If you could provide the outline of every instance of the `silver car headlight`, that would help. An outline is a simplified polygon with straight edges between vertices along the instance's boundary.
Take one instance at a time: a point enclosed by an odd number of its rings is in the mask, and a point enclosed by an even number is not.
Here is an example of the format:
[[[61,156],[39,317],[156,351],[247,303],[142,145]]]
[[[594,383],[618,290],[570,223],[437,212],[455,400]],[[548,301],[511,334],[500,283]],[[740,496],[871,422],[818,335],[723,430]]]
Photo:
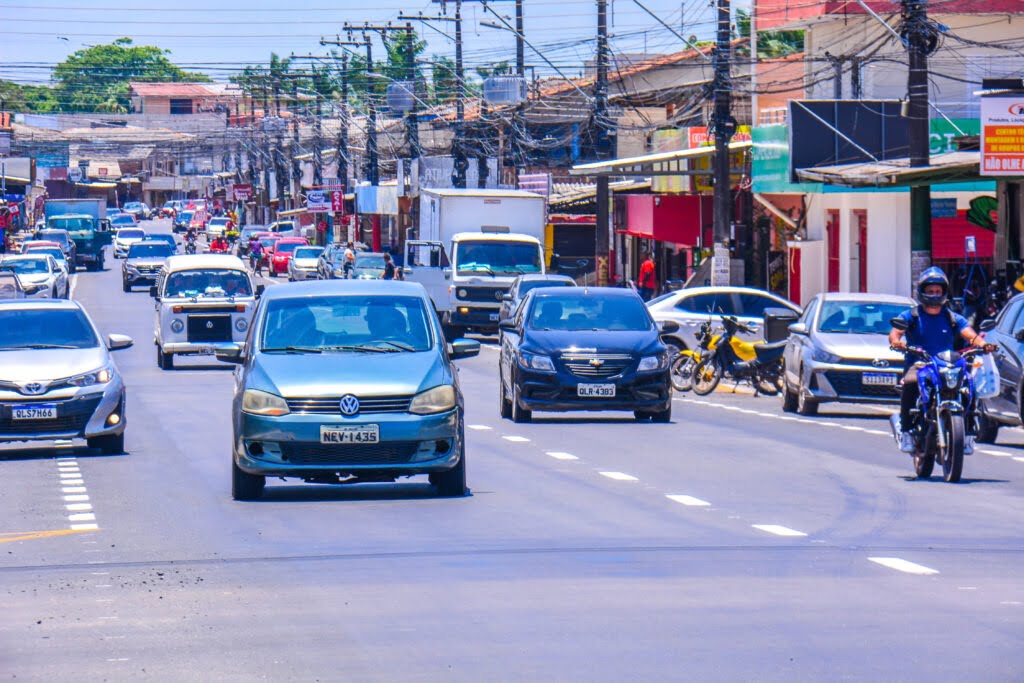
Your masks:
[[[271,393],[253,389],[248,389],[243,392],[242,411],[246,413],[263,416],[282,416],[287,415],[291,412],[286,401],[281,397]]]
[[[239,318],[234,325],[235,329],[239,332],[243,332],[247,330],[248,326],[247,320],[243,318]]]
[[[522,368],[546,372],[555,372],[555,367],[550,357],[544,355],[534,354],[526,352],[520,352],[518,362]]]
[[[456,406],[456,393],[453,385],[442,385],[425,391],[415,396],[411,402],[409,411],[414,414],[424,415],[445,412],[452,409]]]
[[[180,333],[184,330],[185,326],[184,322],[180,319],[173,319],[169,326],[172,332],[176,333]]]
[[[67,380],[68,384],[79,387],[85,387],[100,384],[106,384],[112,379],[113,373],[109,366],[107,366],[91,372],[78,375]]]
[[[842,357],[821,348],[815,347],[812,354],[812,359],[817,362],[834,364],[842,361]]]
[[[643,357],[640,362],[637,369],[638,372],[645,372],[661,370],[665,369],[668,364],[666,352],[652,356]]]

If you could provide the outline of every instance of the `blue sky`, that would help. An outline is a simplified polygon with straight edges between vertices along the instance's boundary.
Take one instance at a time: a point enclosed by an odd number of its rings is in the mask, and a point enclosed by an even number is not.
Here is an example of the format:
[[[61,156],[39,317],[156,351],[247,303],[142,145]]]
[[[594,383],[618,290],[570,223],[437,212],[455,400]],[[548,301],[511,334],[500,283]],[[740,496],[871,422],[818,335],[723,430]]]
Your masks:
[[[171,49],[171,59],[186,68],[206,71],[217,80],[223,80],[245,64],[265,64],[272,51],[281,54],[327,54],[318,43],[320,36],[334,37],[345,23],[398,23],[398,14],[438,14],[442,5],[424,0],[290,0],[286,2],[259,0],[178,0],[172,3],[143,0],[121,4],[112,0],[0,0],[0,78],[24,82],[47,82],[49,68],[84,46],[108,43],[120,36],[132,37],[136,43]],[[593,38],[596,28],[595,0],[525,1],[526,36],[556,67],[568,76],[577,76],[594,51]],[[614,51],[664,53],[682,49],[679,40],[630,0],[609,0]],[[494,21],[479,2],[463,0],[466,67],[514,59],[514,37],[507,32],[480,26],[481,20]],[[712,37],[714,14],[707,0],[641,0],[645,6],[688,36]],[[429,42],[428,54],[452,54],[452,42],[438,31],[452,32],[451,26],[439,23],[420,31]],[[528,47],[526,61],[537,66],[538,73],[553,74],[553,70]],[[504,15],[514,14],[513,2],[492,0],[490,6]],[[454,2],[448,2],[448,13],[454,12]]]

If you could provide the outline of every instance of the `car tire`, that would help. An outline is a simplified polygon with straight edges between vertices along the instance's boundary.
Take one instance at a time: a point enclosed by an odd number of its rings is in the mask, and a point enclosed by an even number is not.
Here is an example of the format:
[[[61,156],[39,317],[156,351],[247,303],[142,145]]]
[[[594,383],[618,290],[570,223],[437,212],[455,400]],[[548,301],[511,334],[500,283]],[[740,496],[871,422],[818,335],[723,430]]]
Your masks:
[[[647,421],[649,420],[655,423],[670,423],[671,419],[672,409],[670,404],[669,409],[662,411],[634,411],[634,418],[638,421]]]
[[[266,479],[264,476],[256,475],[252,475],[242,471],[232,459],[232,499],[239,501],[249,501],[261,499],[265,487]]]
[[[449,470],[444,472],[434,473],[429,476],[429,482],[438,489],[438,493],[444,497],[461,497],[465,496],[467,492],[466,479],[466,468],[465,447],[463,447],[458,464]]]
[[[513,395],[511,401],[511,407],[510,409],[512,421],[516,423],[529,423],[532,419],[532,410],[522,408],[520,403],[521,393],[518,384],[513,383]]]
[[[158,367],[164,370],[171,370],[174,366],[174,354],[162,352],[161,348],[157,345],[157,363]]]
[[[798,397],[789,387],[783,378],[782,407],[783,412],[792,413],[796,411],[798,406]]]
[[[126,280],[123,280],[123,291],[126,292],[131,292],[132,290],[130,283]]]
[[[978,443],[993,444],[996,442],[1001,425],[987,416],[982,410],[978,411],[976,440]]]
[[[87,444],[89,448],[100,450],[104,455],[118,455],[124,453],[124,431],[119,434],[102,436],[87,439]]]
[[[512,419],[512,405],[506,395],[503,376],[499,372],[499,382],[498,386],[499,390],[499,414],[502,419]]]
[[[802,379],[797,391],[797,400],[796,411],[799,415],[806,416],[815,416],[818,412],[818,402],[810,396],[803,386]]]

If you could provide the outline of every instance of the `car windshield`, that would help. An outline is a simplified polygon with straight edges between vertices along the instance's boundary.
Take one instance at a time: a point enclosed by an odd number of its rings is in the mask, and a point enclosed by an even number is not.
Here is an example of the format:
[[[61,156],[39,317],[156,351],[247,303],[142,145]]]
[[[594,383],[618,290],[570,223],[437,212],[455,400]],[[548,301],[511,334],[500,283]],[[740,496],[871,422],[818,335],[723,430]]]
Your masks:
[[[60,231],[50,231],[44,230],[39,232],[38,239],[42,241],[48,241],[66,244],[67,240],[67,237],[63,231],[63,227]]]
[[[229,219],[222,217],[215,217],[210,220],[209,225],[219,225],[228,223]]]
[[[146,236],[145,232],[141,229],[120,229],[117,234],[117,239],[141,239]]]
[[[258,240],[264,248],[268,248],[273,246],[278,240],[273,238],[262,238]]]
[[[67,231],[77,237],[81,237],[86,236],[91,237],[95,228],[94,219],[89,217],[77,217],[75,218],[58,218],[50,219],[48,222],[51,227]],[[63,241],[58,239],[53,239],[53,241]]]
[[[282,253],[290,253],[294,252],[296,248],[300,246],[305,246],[300,243],[284,243],[278,242],[274,252],[281,254]]]
[[[182,220],[190,220],[193,215],[194,212],[189,211],[185,211],[185,212],[180,213],[179,218]]]
[[[47,254],[54,257],[57,261],[65,261],[66,258],[62,250],[58,247],[29,247],[26,252],[30,254]]]
[[[137,202],[129,202],[124,205],[125,210],[142,208],[142,204]]]
[[[383,271],[385,265],[383,255],[373,255],[357,256],[355,262],[354,267],[357,269],[378,270]],[[344,253],[342,253],[342,257],[344,257]]]
[[[429,350],[433,345],[433,336],[427,311],[421,298],[413,296],[353,295],[322,296],[281,298],[268,301],[262,331],[262,351],[269,352],[319,353],[330,352],[379,353]]]
[[[824,333],[879,334],[888,334],[892,329],[890,321],[910,308],[909,304],[847,301],[826,301],[822,308],[818,325],[818,331]]]
[[[111,219],[111,223],[116,225],[123,224],[135,224],[135,219],[131,215],[127,214],[123,214],[115,216]]]
[[[637,297],[627,296],[573,295],[553,295],[545,294],[535,300],[529,317],[531,329],[542,330],[576,331],[587,330],[630,331],[642,331],[653,329],[651,319],[642,301]]]
[[[6,351],[29,348],[65,347],[70,348],[93,348],[99,346],[99,341],[91,325],[81,310],[75,309],[59,309],[3,308],[0,311],[0,351]]]
[[[45,258],[29,259],[8,260],[0,263],[0,268],[12,270],[20,275],[33,274],[45,274],[50,272]]]
[[[165,243],[155,244],[148,244],[136,243],[131,246],[128,253],[128,258],[147,257],[166,257],[173,254],[173,250],[170,245]]]
[[[198,269],[174,272],[167,276],[164,296],[174,298],[198,298],[207,297],[218,298],[238,296],[251,296],[251,289],[249,279],[243,271],[220,269]]]
[[[480,273],[490,274],[529,273],[540,272],[542,267],[540,250],[536,244],[522,242],[518,243],[482,241],[478,242],[459,242],[456,249],[456,260],[458,272],[463,274]]]
[[[301,246],[296,249],[293,255],[294,259],[317,259],[323,250],[322,248]]]
[[[525,296],[530,290],[543,287],[575,286],[575,282],[563,280],[528,280],[520,283],[518,292],[520,297]]]

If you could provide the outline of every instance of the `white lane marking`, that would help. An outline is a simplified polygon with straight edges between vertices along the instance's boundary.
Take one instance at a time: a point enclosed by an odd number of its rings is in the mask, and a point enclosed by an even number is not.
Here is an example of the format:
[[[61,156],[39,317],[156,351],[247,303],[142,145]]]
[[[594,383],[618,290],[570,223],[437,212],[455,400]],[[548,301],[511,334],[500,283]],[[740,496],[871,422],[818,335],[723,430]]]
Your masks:
[[[492,427],[485,425],[467,425],[469,429],[479,431],[484,431],[491,430]]]
[[[979,449],[979,452],[996,457],[1013,457],[1012,453],[1001,451],[986,449]]]
[[[1020,462],[1024,462],[1024,457],[1014,457],[1013,460]]]
[[[94,530],[98,530],[99,528],[98,524],[94,523],[84,523],[80,524],[71,524],[70,526],[71,530],[80,531]]]
[[[76,462],[76,456],[61,456],[56,458],[58,464],[68,462]]]
[[[89,574],[96,576],[101,576],[108,575],[111,573],[109,572],[92,572]]]
[[[84,502],[89,501],[89,496],[85,494],[77,494],[73,495],[64,495],[64,501],[68,503],[73,503]]]
[[[977,590],[977,587],[971,586],[961,586],[956,589],[963,591],[973,591]]]
[[[89,503],[70,503],[65,506],[68,511],[75,512],[83,512],[92,511],[92,505]]]
[[[639,481],[636,477],[625,473],[614,471],[600,471],[599,474],[608,478],[619,481]]]
[[[755,524],[751,527],[771,534],[786,537],[805,537],[809,534],[783,526],[771,524]]]
[[[91,513],[80,513],[72,514],[68,516],[68,520],[72,522],[95,522],[95,514]]]
[[[746,414],[751,414],[776,420],[829,427],[837,427],[847,430],[879,436],[891,436],[891,432],[850,425],[844,425],[834,422],[816,420],[750,410],[744,408],[702,400],[682,398],[674,398],[679,402],[699,405]]]
[[[59,467],[58,470],[59,473],[80,473],[80,470],[78,466],[73,466],[71,467]]]
[[[71,494],[86,493],[88,489],[84,486],[68,486],[62,488],[62,492],[66,494]]]
[[[1012,601],[1002,601],[998,604],[1002,605],[1006,605],[1015,606],[1023,604],[1019,601],[1014,601],[1010,600]]]
[[[77,479],[81,477],[81,474],[78,472],[60,472],[58,476],[62,479]]]
[[[869,557],[868,560],[879,565],[902,572],[918,575],[931,575],[938,574],[940,571],[899,558],[891,557]]]
[[[688,506],[711,506],[710,502],[692,496],[681,494],[670,494],[665,497],[675,502]]]
[[[551,457],[560,460],[579,460],[576,456],[566,452],[547,452],[546,454]]]
[[[516,443],[523,443],[528,442],[531,440],[525,437],[512,435],[510,436],[503,436],[502,438],[505,440]]]
[[[75,290],[77,285],[78,277],[77,273],[71,275],[69,288],[68,295],[68,299],[73,299]]]
[[[84,484],[84,480],[80,478],[75,479],[63,479],[60,483],[64,485],[80,486]]]
[[[112,662],[126,662],[131,660],[128,658],[109,658],[105,661]]]

